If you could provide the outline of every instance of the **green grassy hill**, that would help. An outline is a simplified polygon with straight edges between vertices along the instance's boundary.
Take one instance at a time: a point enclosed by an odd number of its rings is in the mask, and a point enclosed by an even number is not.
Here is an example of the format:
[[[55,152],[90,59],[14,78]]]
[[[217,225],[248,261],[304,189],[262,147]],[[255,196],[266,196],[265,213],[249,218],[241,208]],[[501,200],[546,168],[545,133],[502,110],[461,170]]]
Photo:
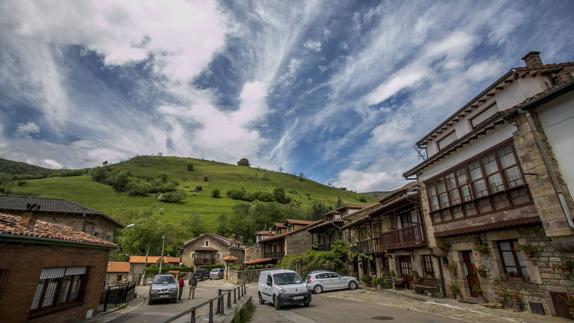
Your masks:
[[[372,196],[345,191],[324,185],[305,179],[301,181],[298,176],[260,169],[189,158],[140,156],[111,166],[128,171],[134,176],[145,178],[155,178],[162,172],[166,174],[170,180],[175,180],[179,183],[178,188],[187,192],[187,199],[181,204],[159,202],[154,194],[143,197],[132,197],[125,193],[118,193],[110,186],[93,181],[89,175],[62,177],[52,177],[28,180],[21,186],[13,184],[8,188],[15,193],[67,199],[101,211],[121,221],[125,221],[131,210],[152,208],[164,215],[166,220],[173,223],[185,223],[194,213],[201,216],[208,230],[214,230],[216,225],[216,217],[221,214],[231,214],[233,206],[241,202],[227,197],[226,192],[231,189],[244,189],[249,192],[262,191],[272,192],[274,188],[282,187],[290,198],[301,205],[300,209],[309,210],[314,201],[322,201],[325,205],[334,207],[339,196],[345,204],[364,204],[376,200]],[[211,198],[212,189],[220,189],[222,198]],[[202,185],[203,192],[193,192],[197,185]],[[193,171],[188,171],[186,166],[191,163],[195,166]],[[204,180],[207,175],[208,181]]]

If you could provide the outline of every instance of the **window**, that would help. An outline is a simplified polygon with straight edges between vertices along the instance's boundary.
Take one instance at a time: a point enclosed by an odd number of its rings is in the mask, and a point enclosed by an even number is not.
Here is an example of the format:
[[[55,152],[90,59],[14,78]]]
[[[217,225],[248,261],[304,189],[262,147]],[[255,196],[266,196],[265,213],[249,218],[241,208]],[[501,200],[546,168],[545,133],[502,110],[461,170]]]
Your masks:
[[[42,270],[30,310],[31,313],[42,313],[48,311],[56,310],[63,305],[77,303],[81,302],[83,295],[83,288],[87,278],[87,267],[60,267],[58,268],[47,268]]]
[[[504,270],[511,277],[520,277],[524,278],[528,277],[525,264],[524,258],[524,254],[518,248],[518,242],[515,240],[507,240],[505,241],[498,241],[498,246],[500,253]]]
[[[515,152],[511,143],[505,143],[500,147],[496,147],[466,162],[427,182],[429,204],[433,223],[438,223],[482,215],[530,203],[531,201],[522,173],[518,164]]]
[[[474,116],[470,119],[471,126],[474,128],[481,124],[481,123],[485,121],[493,115],[496,114],[497,110],[496,104],[493,104],[483,110],[479,113]]]
[[[209,246],[209,242],[207,239],[204,244],[204,246]]]
[[[412,270],[411,267],[410,256],[399,256],[399,267],[401,275],[401,276],[410,275]]]
[[[422,255],[422,261],[423,273],[426,275],[433,275],[434,277],[434,271],[432,261],[432,259],[430,255]]]
[[[221,257],[221,256],[218,252],[216,255],[216,259],[218,259],[218,261]]]
[[[446,135],[438,141],[437,145],[439,150],[444,148],[445,147],[449,144],[453,142],[457,139],[455,131],[453,129],[453,131]]]

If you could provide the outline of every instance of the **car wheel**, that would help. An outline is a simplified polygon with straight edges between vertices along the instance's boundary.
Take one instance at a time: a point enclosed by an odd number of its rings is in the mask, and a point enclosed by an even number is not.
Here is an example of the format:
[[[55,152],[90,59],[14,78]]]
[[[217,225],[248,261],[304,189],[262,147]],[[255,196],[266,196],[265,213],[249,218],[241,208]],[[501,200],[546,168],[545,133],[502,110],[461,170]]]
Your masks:
[[[349,286],[348,284],[349,289],[353,290],[357,288],[357,283],[353,281],[349,282]]]
[[[148,305],[152,305],[153,303],[153,302],[150,297],[148,300]]]
[[[264,299],[262,297],[261,293],[258,293],[259,303],[260,305],[264,305],[265,303]]]
[[[304,303],[305,308],[306,307],[309,307],[310,303]]]
[[[321,285],[317,285],[313,288],[313,292],[316,294],[321,294],[323,291],[323,287]]]
[[[278,300],[274,297],[276,296],[273,296],[273,300],[274,306],[276,310],[280,310],[281,307]]]

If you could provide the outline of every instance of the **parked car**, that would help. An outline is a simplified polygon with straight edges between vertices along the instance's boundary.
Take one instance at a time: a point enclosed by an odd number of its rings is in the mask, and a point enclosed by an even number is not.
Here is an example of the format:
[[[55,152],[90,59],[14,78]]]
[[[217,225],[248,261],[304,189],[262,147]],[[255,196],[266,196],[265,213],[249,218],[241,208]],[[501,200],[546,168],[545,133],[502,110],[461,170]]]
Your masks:
[[[200,268],[195,271],[195,276],[198,281],[200,281],[205,280],[210,278],[210,272],[205,269]]]
[[[148,304],[151,305],[154,301],[163,300],[168,300],[173,303],[177,302],[178,290],[178,285],[174,277],[170,274],[162,274],[160,275],[156,275],[152,281],[149,290]]]
[[[224,275],[224,269],[222,268],[214,268],[216,269],[212,269],[209,274],[209,277],[211,280],[216,279],[223,279]]]
[[[323,292],[328,290],[347,289],[356,289],[358,285],[358,282],[356,278],[351,276],[342,276],[334,272],[324,271],[317,271],[310,273],[307,277],[307,283],[309,287],[314,293],[319,294]]]
[[[305,306],[309,306],[311,299],[311,293],[307,285],[297,272],[290,270],[278,269],[280,270],[274,270],[262,271],[259,276],[258,285],[258,292],[259,302],[262,306],[266,301],[273,303],[276,309],[280,309],[283,305],[302,304]]]

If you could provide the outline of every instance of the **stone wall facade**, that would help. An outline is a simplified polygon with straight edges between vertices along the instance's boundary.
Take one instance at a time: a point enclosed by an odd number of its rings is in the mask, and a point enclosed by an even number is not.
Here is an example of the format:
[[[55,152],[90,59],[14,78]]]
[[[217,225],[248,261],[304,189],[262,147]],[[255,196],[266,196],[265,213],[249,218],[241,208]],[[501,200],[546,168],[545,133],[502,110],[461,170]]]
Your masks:
[[[462,298],[469,298],[471,293],[467,277],[467,271],[461,255],[461,251],[472,250],[472,263],[478,270],[479,283],[482,296],[486,301],[494,303],[504,303],[508,306],[511,297],[520,300],[523,310],[530,310],[530,303],[538,303],[542,305],[546,314],[557,314],[552,299],[550,292],[565,293],[574,293],[574,279],[573,272],[565,269],[563,264],[569,260],[574,262],[574,253],[556,251],[552,246],[541,225],[519,227],[511,229],[491,231],[472,235],[464,235],[440,239],[441,243],[448,251],[448,264],[443,264],[443,268],[448,296],[455,298],[451,285],[459,288]],[[523,249],[528,251],[519,251],[524,257],[527,275],[524,279],[509,277],[505,272],[497,242],[501,240],[516,240],[520,246],[530,246]],[[485,245],[488,249],[480,249],[479,244]]]
[[[285,237],[285,246],[284,244],[285,250],[285,255],[298,255],[310,250],[312,250],[312,237],[310,232],[303,230]]]
[[[257,282],[258,280],[259,274],[263,271],[268,270],[270,269],[256,269],[252,270],[243,270],[239,271],[235,270],[229,270],[227,281],[234,284],[239,285],[239,284],[246,283]]]

